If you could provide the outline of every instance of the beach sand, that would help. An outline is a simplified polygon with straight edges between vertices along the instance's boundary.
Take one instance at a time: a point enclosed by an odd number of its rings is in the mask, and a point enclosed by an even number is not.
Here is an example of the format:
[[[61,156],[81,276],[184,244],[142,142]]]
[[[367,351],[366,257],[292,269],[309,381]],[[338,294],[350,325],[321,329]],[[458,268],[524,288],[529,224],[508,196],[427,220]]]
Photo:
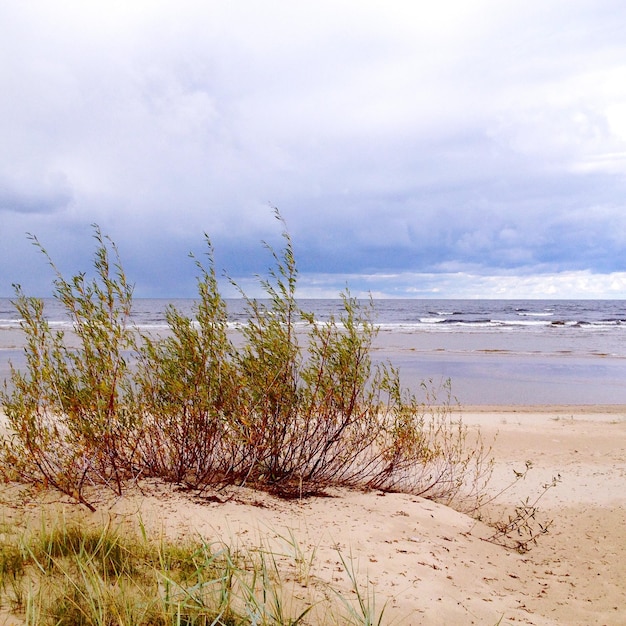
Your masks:
[[[529,474],[487,507],[486,516],[505,515],[526,496],[534,499],[554,476],[562,476],[558,486],[548,490],[539,502],[538,521],[554,520],[551,528],[524,555],[484,540],[493,534],[493,528],[451,508],[410,495],[332,489],[327,497],[286,501],[246,489],[232,491],[227,502],[224,494],[190,496],[167,486],[153,484],[134,489],[117,501],[104,496],[95,517],[111,516],[124,521],[141,518],[150,530],[173,538],[198,537],[243,546],[267,546],[285,555],[284,566],[294,579],[307,580],[307,588],[292,582],[299,596],[330,583],[335,589],[351,589],[340,557],[351,563],[360,585],[374,591],[378,610],[386,604],[383,623],[411,625],[523,624],[626,625],[626,406],[464,407],[461,418],[472,428],[479,426],[487,443],[493,440],[494,474],[490,489],[493,494],[512,481],[515,471],[523,470],[527,459],[534,464]],[[303,555],[315,555],[310,568],[306,558],[296,563],[294,541]],[[30,512],[38,511],[39,503],[29,503]]]

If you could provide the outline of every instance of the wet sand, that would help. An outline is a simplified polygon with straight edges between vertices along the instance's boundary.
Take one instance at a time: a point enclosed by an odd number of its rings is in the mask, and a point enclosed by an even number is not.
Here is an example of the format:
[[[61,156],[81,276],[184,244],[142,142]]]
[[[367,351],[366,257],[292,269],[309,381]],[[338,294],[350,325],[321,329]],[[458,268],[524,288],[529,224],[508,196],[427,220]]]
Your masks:
[[[461,405],[516,405],[520,406],[626,404],[626,358],[621,354],[605,353],[606,346],[600,345],[596,337],[589,335],[583,345],[578,340],[575,352],[568,349],[568,344],[560,337],[538,339],[534,336],[520,333],[497,333],[484,331],[472,333],[428,332],[380,332],[374,344],[373,357],[378,362],[388,361],[400,370],[402,384],[417,392],[423,380],[432,380],[435,386],[450,378],[453,394]]]

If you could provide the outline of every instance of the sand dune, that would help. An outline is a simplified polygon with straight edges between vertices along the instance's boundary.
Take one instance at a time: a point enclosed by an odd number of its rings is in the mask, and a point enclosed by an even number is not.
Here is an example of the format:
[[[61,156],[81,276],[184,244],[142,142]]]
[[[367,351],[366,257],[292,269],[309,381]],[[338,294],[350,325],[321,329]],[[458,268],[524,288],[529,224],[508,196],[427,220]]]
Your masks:
[[[494,533],[492,528],[450,508],[411,495],[331,490],[328,497],[285,501],[244,488],[195,498],[164,485],[146,484],[118,500],[103,499],[98,513],[131,519],[139,513],[150,528],[174,538],[192,535],[254,548],[262,544],[282,554],[288,580],[291,575],[296,593],[303,597],[328,585],[349,590],[350,584],[340,558],[349,563],[363,588],[373,590],[378,608],[385,604],[385,624],[569,624],[625,624],[626,620],[626,545],[623,534],[626,517],[626,407],[484,407],[464,409],[463,420],[472,427],[479,425],[488,441],[497,433],[493,449],[495,468],[491,489],[494,493],[512,481],[514,469],[522,469],[527,458],[533,462],[533,471],[484,511],[491,517],[506,513],[521,499],[541,493],[541,485],[560,473],[560,485],[548,491],[539,503],[541,520],[554,520],[551,528],[528,553],[520,554],[484,540]],[[306,557],[297,570],[294,542],[300,555],[316,555],[310,568]]]

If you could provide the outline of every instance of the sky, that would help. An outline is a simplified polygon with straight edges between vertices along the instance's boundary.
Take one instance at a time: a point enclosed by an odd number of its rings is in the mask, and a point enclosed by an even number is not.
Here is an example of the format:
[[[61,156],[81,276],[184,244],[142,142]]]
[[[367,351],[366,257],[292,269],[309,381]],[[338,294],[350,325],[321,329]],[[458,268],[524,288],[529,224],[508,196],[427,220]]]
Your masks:
[[[281,227],[272,210],[277,206],[289,230],[298,264],[300,297],[334,297],[347,286],[355,296],[434,298],[626,298],[626,4],[621,0],[428,0],[238,1],[188,0],[6,1],[0,5],[0,296],[10,297],[17,282],[31,295],[51,294],[53,273],[26,235],[35,234],[65,276],[90,269],[94,252],[93,223],[115,241],[137,297],[194,297],[196,272],[190,252],[201,258],[206,251],[205,232],[213,243],[217,273],[233,278],[252,296],[272,260],[262,240],[281,250]],[[224,295],[232,295],[229,280],[223,279]]]

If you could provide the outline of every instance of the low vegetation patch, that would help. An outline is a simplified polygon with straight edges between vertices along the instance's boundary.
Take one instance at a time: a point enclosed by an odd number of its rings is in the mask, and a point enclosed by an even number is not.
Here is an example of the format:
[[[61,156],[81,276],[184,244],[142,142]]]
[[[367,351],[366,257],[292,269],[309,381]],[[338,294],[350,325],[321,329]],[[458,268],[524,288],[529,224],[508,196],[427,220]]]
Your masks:
[[[0,610],[21,616],[26,626],[110,626],[121,624],[128,626],[234,626],[248,624],[280,626],[303,624],[353,625],[381,623],[384,607],[377,609],[373,589],[358,581],[349,558],[339,555],[350,587],[342,593],[310,575],[315,555],[304,555],[292,537],[290,551],[279,554],[260,546],[254,549],[236,550],[221,542],[189,541],[175,544],[162,538],[149,538],[141,522],[136,528],[117,528],[109,524],[97,526],[61,521],[43,522],[38,530],[16,532],[15,528],[3,528],[0,534]],[[308,568],[303,576],[303,561]]]

